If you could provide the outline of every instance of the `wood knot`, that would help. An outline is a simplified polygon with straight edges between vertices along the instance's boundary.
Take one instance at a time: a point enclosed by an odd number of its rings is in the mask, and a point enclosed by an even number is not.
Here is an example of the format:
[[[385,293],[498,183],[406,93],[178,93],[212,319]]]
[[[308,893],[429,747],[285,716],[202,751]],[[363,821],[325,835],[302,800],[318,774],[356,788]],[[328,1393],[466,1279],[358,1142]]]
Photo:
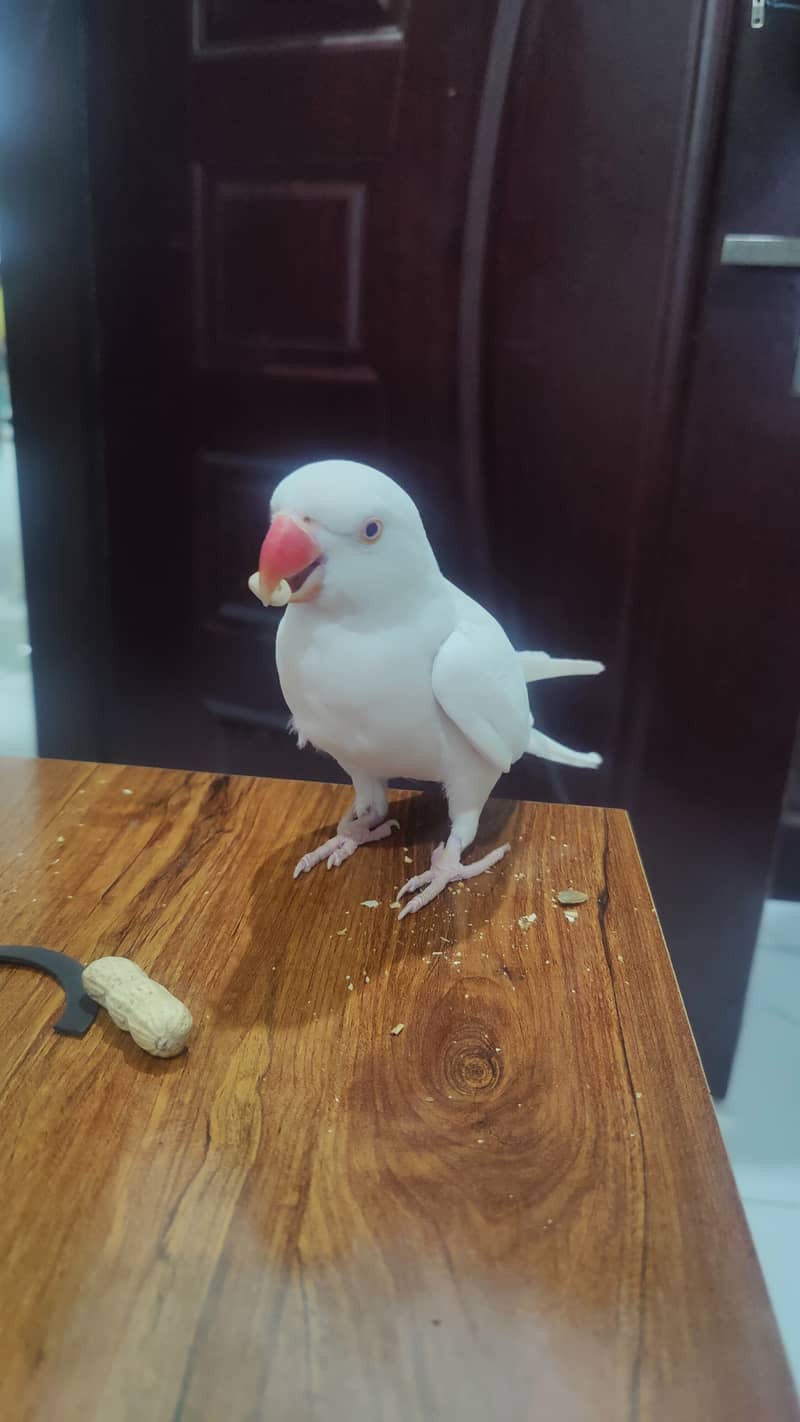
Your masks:
[[[460,1041],[450,1042],[445,1051],[444,1068],[447,1081],[451,1089],[463,1094],[473,1095],[477,1092],[491,1091],[499,1084],[502,1072],[500,1055],[491,1044],[481,1041]]]

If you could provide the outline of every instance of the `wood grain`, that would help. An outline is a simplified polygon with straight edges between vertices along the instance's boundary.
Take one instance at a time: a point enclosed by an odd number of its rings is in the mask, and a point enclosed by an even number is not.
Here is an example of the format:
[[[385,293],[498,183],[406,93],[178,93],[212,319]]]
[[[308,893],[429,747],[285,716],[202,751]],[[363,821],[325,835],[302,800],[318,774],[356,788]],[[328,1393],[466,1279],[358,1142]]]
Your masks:
[[[510,837],[514,851],[500,868],[400,926],[389,903],[402,879],[425,865],[445,811],[432,797],[402,798],[399,837],[361,850],[345,867],[292,882],[291,866],[341,814],[347,795],[333,787],[46,762],[4,762],[0,774],[0,939],[59,948],[85,960],[104,953],[127,953],[190,1005],[197,1023],[188,1055],[168,1062],[148,1058],[103,1015],[82,1041],[53,1035],[58,987],[26,971],[0,969],[0,1136],[4,1149],[0,1227],[0,1415],[24,1422],[53,1417],[128,1422],[455,1418],[670,1419],[796,1418],[792,1387],[696,1053],[626,817],[621,812],[496,802],[487,809],[481,838]],[[553,892],[572,885],[590,896],[570,924]]]

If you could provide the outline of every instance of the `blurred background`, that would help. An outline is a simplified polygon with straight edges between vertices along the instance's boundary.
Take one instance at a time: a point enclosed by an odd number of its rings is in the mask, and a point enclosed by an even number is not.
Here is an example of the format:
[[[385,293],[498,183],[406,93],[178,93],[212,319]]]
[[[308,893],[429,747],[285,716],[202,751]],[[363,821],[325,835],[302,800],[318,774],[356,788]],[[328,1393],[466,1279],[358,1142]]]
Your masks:
[[[800,757],[793,755],[800,695],[800,5],[779,0],[672,0],[668,6],[634,6],[615,0],[418,0],[6,0],[0,32],[2,363],[0,378],[0,751],[326,779],[336,768],[290,742],[272,654],[278,613],[264,612],[247,593],[276,480],[307,459],[337,455],[375,462],[416,498],[445,571],[496,611],[518,646],[605,660],[607,676],[579,687],[536,688],[537,723],[566,742],[602,750],[604,769],[595,777],[527,761],[502,782],[499,793],[625,805],[629,810],[794,1365],[800,1369],[800,1328],[790,1305],[800,1237]]]

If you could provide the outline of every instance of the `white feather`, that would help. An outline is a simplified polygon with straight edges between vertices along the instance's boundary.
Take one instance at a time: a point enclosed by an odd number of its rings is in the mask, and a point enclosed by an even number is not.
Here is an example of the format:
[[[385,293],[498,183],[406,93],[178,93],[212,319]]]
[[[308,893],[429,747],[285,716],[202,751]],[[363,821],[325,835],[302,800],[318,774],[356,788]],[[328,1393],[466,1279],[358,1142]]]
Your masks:
[[[544,652],[538,651],[523,651],[518,654],[522,665],[523,674],[527,683],[548,679],[584,675],[597,675],[605,670],[604,664],[598,661],[555,658]]]

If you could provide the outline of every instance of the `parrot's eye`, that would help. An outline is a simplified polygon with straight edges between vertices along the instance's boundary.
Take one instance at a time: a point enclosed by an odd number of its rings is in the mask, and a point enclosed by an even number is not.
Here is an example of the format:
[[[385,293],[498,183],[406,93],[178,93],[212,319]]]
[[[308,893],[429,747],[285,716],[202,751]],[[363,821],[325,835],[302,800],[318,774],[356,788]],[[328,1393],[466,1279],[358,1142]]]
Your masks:
[[[360,536],[363,542],[374,542],[379,539],[383,531],[383,524],[381,520],[377,519],[369,519],[363,525]]]

